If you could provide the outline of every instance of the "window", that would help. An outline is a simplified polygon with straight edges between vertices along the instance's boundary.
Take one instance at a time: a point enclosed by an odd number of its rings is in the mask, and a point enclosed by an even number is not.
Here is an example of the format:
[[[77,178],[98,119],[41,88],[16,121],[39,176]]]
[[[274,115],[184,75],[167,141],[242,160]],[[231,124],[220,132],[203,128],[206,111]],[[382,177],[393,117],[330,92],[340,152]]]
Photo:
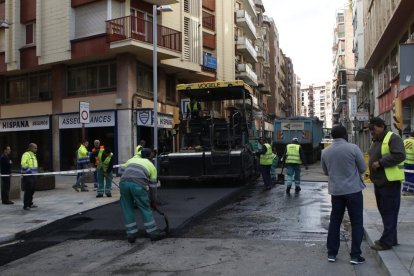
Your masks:
[[[153,72],[152,68],[143,64],[137,62],[137,93],[142,96],[145,97],[149,98],[153,97]]]
[[[25,44],[28,45],[35,44],[35,24],[33,23],[29,23],[31,24],[27,24],[25,28],[26,28],[26,39]]]
[[[67,97],[68,96],[89,95],[98,93],[111,92],[116,90],[116,66],[115,62],[104,62],[96,64],[91,64],[79,66],[75,66],[68,69]]]
[[[51,93],[50,82],[51,74],[48,72],[42,72],[44,73],[28,74],[15,77],[11,77],[6,79],[6,93],[2,93],[1,102],[3,104],[11,103],[10,104],[22,103],[26,103],[40,101],[44,101],[51,100]]]
[[[166,100],[168,101],[175,102],[176,100],[176,92],[175,94],[176,88],[176,84],[175,77],[172,75],[167,75],[166,80]]]

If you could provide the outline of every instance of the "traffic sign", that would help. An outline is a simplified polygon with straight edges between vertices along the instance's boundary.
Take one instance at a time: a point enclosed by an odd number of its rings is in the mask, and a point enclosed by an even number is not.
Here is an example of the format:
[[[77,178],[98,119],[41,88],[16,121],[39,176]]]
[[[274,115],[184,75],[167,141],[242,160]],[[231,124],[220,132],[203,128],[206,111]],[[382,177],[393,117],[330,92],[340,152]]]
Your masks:
[[[88,124],[90,123],[89,108],[90,103],[88,102],[79,102],[79,109],[80,123],[84,124],[82,123]]]

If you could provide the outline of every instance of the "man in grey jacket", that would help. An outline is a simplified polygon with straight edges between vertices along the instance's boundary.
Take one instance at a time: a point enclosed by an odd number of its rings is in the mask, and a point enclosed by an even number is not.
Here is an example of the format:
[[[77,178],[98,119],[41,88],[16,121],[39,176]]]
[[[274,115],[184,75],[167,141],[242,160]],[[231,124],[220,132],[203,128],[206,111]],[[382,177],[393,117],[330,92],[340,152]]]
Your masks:
[[[333,127],[331,133],[333,140],[332,145],[322,151],[321,163],[323,171],[328,177],[328,192],[331,196],[332,208],[330,218],[327,241],[328,261],[335,263],[340,244],[340,228],[346,207],[347,208],[351,223],[352,229],[351,264],[357,264],[364,263],[365,259],[361,255],[361,245],[363,237],[363,198],[362,191],[365,187],[361,177],[367,168],[361,150],[354,144],[348,143],[347,138],[347,130],[341,124]]]

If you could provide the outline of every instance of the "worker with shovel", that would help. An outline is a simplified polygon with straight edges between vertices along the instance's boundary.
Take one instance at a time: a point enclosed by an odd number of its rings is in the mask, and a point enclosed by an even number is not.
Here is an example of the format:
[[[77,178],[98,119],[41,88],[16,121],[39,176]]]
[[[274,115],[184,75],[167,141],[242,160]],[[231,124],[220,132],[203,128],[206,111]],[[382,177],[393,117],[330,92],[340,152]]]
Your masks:
[[[165,238],[166,234],[164,231],[159,230],[154,219],[151,208],[156,209],[157,176],[157,172],[155,167],[149,159],[152,151],[146,147],[141,150],[141,157],[135,156],[122,165],[120,171],[122,174],[119,186],[121,195],[121,206],[123,213],[126,229],[128,242],[134,243],[137,237],[138,227],[135,219],[134,208],[134,200],[140,211],[144,224],[145,231],[147,232],[150,237],[151,241],[156,241]]]

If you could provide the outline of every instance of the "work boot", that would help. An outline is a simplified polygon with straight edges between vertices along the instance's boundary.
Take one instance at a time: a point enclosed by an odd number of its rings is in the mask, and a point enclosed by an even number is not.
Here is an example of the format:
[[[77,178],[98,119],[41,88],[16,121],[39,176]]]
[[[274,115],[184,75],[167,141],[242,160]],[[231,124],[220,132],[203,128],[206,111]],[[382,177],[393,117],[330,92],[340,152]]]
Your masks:
[[[108,197],[112,197],[111,193],[106,193],[107,198]]]
[[[291,193],[290,192],[291,186],[287,186],[286,191],[287,194]]]
[[[129,243],[135,243],[135,241],[137,237],[138,236],[134,234],[134,235],[127,236],[127,239]]]
[[[77,192],[79,192],[79,188],[76,186],[72,186],[73,189]]]
[[[156,241],[164,239],[166,237],[166,233],[163,231],[157,230],[153,232],[150,235],[151,242],[152,241]]]
[[[298,193],[302,190],[301,189],[298,185],[296,188],[295,186],[295,192]]]
[[[98,194],[97,193],[96,198],[102,198],[103,196],[103,194]]]

